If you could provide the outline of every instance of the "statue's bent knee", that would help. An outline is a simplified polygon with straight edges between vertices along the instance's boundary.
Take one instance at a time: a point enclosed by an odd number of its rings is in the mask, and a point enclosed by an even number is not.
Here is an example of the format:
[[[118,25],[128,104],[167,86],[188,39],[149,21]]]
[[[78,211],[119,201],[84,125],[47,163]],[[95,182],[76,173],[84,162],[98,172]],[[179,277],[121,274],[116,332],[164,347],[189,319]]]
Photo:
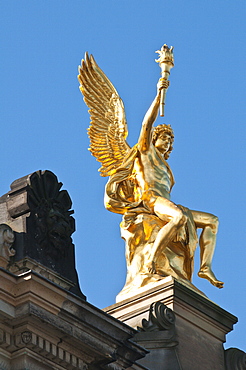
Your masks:
[[[214,234],[216,234],[218,230],[219,222],[219,220],[217,216],[211,214],[209,217],[208,221],[207,226],[209,226]]]
[[[214,233],[217,233],[219,224],[219,220],[218,217],[213,215],[212,229]]]
[[[184,214],[180,209],[178,209],[175,217],[176,222],[178,226],[183,226],[187,220],[187,218]]]

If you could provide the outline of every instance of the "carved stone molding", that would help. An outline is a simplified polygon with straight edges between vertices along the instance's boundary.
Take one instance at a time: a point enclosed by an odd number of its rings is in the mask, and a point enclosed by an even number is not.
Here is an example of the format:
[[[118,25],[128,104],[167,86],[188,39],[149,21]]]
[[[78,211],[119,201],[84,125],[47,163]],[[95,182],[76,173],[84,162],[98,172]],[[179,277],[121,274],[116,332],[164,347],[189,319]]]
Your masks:
[[[78,369],[85,370],[89,367],[83,362],[83,360],[74,355],[57,344],[51,342],[45,338],[30,331],[24,331],[15,335],[15,342],[17,347],[26,347],[31,349],[37,353],[41,353],[54,362],[63,366],[70,369]]]
[[[5,268],[7,268],[10,262],[12,255],[13,257],[16,253],[16,252],[13,246],[15,240],[15,236],[13,231],[11,227],[6,224],[0,224],[0,267]]]
[[[12,342],[11,341],[11,337],[10,333],[9,333],[6,331],[2,329],[0,329],[0,347],[2,348],[6,348],[10,346]]]
[[[160,370],[158,369],[167,370],[171,369],[174,370],[181,370],[180,362],[177,351],[178,345],[175,323],[176,319],[173,311],[160,301],[151,303],[149,310],[149,315],[148,320],[144,319],[143,318],[141,327],[137,327],[139,332],[135,335],[134,340],[145,348],[151,352],[141,361],[143,365],[154,370]]]
[[[149,318],[148,320],[144,319],[142,321],[142,327],[138,327],[138,330],[141,331],[149,332],[166,330],[170,330],[174,331],[175,323],[175,315],[173,311],[161,302],[159,301],[155,302],[150,305],[149,314]]]
[[[53,362],[67,369],[76,370],[74,369],[83,370],[88,370],[88,365],[80,358],[71,353],[67,350],[63,349],[58,343],[56,344],[51,342],[45,338],[32,332],[28,330],[23,331],[16,334],[12,336],[7,332],[3,330],[0,330],[0,348],[6,349],[13,354],[17,349],[23,348],[27,348],[36,353],[46,357]]]
[[[148,352],[133,340],[136,330],[116,320],[74,294],[72,294],[38,273],[31,270],[20,275],[16,275],[0,267],[0,364],[3,359],[8,366],[7,370],[36,369],[43,370],[52,369],[63,370],[68,369],[89,370],[110,369],[119,370],[131,368],[136,369],[145,369],[135,363]]]

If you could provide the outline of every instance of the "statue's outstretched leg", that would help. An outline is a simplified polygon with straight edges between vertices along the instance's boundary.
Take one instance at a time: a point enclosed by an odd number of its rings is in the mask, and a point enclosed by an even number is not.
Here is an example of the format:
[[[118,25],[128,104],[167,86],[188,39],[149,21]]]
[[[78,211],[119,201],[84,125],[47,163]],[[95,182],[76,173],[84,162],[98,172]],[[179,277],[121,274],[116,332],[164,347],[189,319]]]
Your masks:
[[[160,197],[157,197],[153,205],[153,209],[155,214],[162,220],[166,223],[159,231],[150,253],[149,257],[148,268],[150,273],[155,273],[155,264],[158,258],[168,245],[171,240],[173,240],[176,235],[178,230],[185,224],[186,218],[180,208],[178,207],[168,199]]]
[[[202,231],[199,242],[200,248],[200,269],[198,273],[199,277],[207,279],[210,283],[219,288],[222,288],[224,283],[218,280],[215,276],[212,270],[212,260],[215,248],[216,242],[216,238],[218,227],[219,222],[217,217],[209,213],[202,212],[196,211],[191,211],[193,216],[194,221],[197,228],[202,228]]]

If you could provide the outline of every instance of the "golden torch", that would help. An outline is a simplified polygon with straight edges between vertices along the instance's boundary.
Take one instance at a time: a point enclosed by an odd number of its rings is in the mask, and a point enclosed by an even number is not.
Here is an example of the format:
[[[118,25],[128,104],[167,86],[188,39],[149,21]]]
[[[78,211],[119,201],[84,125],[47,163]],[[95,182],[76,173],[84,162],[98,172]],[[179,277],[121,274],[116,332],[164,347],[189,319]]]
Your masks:
[[[159,58],[154,61],[158,62],[161,69],[161,79],[168,82],[167,88],[162,89],[161,93],[160,108],[160,116],[164,117],[164,110],[165,100],[167,89],[169,85],[169,83],[168,79],[170,74],[170,70],[174,67],[174,62],[173,49],[172,45],[170,48],[165,44],[164,44],[161,49],[155,52],[159,54]]]

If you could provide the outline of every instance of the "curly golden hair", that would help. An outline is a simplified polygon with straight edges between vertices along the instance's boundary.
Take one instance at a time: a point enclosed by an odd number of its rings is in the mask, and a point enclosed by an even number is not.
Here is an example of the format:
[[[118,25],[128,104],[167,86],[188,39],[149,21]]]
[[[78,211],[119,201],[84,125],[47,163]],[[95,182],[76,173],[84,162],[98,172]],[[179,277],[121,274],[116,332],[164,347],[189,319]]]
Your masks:
[[[164,154],[164,158],[167,159],[168,159],[170,154],[173,149],[174,135],[171,125],[161,124],[154,128],[152,135],[152,142],[155,146],[155,143],[159,137],[164,137],[167,135],[171,136],[170,137],[170,147],[168,151]]]

